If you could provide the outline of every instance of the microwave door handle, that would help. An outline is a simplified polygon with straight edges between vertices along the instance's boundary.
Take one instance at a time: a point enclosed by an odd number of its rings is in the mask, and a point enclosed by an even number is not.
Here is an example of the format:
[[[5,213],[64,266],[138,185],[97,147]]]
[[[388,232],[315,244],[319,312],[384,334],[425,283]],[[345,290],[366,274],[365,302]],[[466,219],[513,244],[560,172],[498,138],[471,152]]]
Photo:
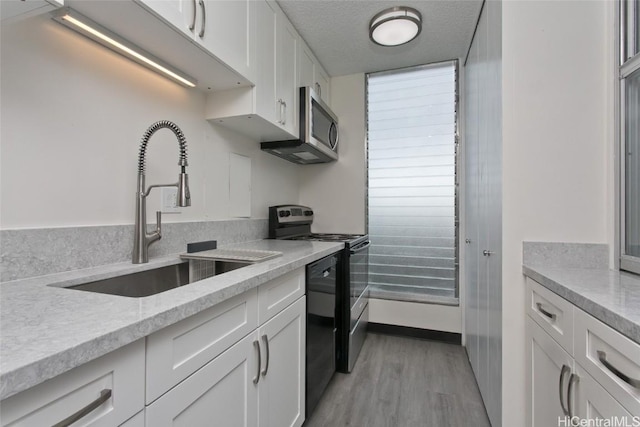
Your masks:
[[[336,147],[338,143],[338,138],[339,136],[337,127],[335,123],[336,122],[332,122],[329,128],[328,135],[328,141],[330,145],[331,149],[335,150]],[[333,137],[333,136],[335,133],[335,141]]]

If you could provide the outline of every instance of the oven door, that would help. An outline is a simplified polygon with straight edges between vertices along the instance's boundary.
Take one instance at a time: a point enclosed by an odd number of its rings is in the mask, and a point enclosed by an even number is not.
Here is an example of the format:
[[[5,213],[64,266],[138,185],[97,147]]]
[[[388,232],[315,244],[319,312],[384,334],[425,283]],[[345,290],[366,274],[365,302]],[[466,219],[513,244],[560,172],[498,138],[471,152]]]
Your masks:
[[[371,244],[368,240],[359,245],[350,249],[349,267],[350,297],[350,309],[351,315],[350,330],[353,330],[356,324],[360,318],[368,303],[368,282],[369,260],[369,248]]]

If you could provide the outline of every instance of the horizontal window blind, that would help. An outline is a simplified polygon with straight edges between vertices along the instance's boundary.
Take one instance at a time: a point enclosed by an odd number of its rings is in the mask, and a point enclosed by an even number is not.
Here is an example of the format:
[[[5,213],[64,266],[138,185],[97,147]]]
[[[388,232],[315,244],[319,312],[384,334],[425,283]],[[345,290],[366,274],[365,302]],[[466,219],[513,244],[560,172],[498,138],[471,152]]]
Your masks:
[[[456,71],[454,62],[439,64],[392,72],[369,74],[367,87],[368,139],[368,231],[372,245],[369,254],[369,282],[374,297],[382,298],[419,300],[430,296],[456,299],[457,295],[456,256]]]

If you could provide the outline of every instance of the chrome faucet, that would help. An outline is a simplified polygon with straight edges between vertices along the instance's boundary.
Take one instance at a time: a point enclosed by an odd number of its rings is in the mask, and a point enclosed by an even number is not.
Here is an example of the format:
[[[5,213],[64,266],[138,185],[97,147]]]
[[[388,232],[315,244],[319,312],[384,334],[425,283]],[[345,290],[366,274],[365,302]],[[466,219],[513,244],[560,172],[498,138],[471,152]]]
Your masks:
[[[148,249],[151,244],[161,238],[161,211],[156,212],[157,223],[156,230],[150,233],[147,232],[146,213],[146,198],[153,188],[164,187],[177,187],[177,206],[186,207],[191,205],[190,194],[188,184],[188,176],[186,172],[187,160],[187,154],[186,139],[180,129],[174,122],[163,120],[152,124],[145,132],[142,138],[139,151],[136,202],[136,210],[132,262],[135,264],[148,263]],[[179,141],[180,155],[178,164],[181,168],[177,183],[170,184],[152,185],[145,190],[145,156],[148,143],[152,135],[161,128],[171,129]]]

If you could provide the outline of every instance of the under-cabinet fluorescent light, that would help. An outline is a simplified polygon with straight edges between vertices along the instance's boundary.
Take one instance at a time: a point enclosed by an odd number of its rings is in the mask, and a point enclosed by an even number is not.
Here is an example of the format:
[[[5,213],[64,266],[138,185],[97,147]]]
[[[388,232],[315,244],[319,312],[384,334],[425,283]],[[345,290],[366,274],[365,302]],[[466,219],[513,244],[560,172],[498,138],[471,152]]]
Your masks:
[[[196,80],[175,69],[147,52],[78,13],[69,9],[63,9],[62,11],[55,14],[53,19],[62,24],[120,54],[154,71],[171,78],[188,87],[196,87]]]

